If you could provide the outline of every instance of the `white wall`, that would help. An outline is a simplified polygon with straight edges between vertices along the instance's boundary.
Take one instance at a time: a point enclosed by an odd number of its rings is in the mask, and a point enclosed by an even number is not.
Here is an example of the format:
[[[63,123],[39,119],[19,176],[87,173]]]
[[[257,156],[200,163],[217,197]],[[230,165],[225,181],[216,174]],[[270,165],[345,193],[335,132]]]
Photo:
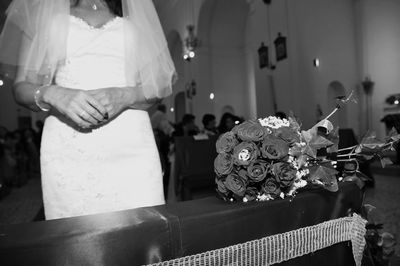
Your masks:
[[[389,94],[400,93],[400,26],[400,1],[396,0],[361,0],[356,4],[359,11],[361,23],[363,25],[361,33],[361,48],[363,52],[362,69],[362,77],[370,76],[375,83],[375,87],[372,96],[372,129],[377,131],[379,137],[385,134],[384,124],[379,121],[383,116],[384,101]]]
[[[233,106],[237,115],[248,117],[249,113],[249,97],[247,91],[246,81],[245,46],[245,35],[248,7],[245,1],[237,0],[225,0],[215,1],[211,0],[213,5],[210,11],[203,10],[199,18],[199,38],[203,40],[202,47],[202,52],[199,56],[199,60],[208,61],[208,68],[201,68],[196,71],[196,75],[200,82],[203,80],[209,80],[208,84],[204,83],[205,86],[199,86],[199,95],[194,100],[194,111],[201,115],[210,111],[209,105],[213,106],[212,110],[217,116],[221,116],[223,107],[227,105]],[[211,102],[208,97],[211,92],[215,93],[215,99]],[[204,101],[209,103],[204,105]]]
[[[343,84],[347,91],[354,89],[359,82],[356,50],[355,25],[354,8],[353,1],[345,0],[329,1],[331,0],[307,0],[299,1],[291,0],[289,5],[290,11],[290,40],[291,50],[296,51],[296,57],[292,60],[295,67],[293,74],[295,77],[296,83],[292,85],[295,93],[299,108],[299,114],[306,126],[310,126],[315,122],[316,116],[316,105],[320,104],[325,116],[331,111],[326,107],[332,105],[327,102],[327,92],[330,81],[338,81]],[[348,120],[353,122],[350,126],[359,131],[357,105],[349,106],[351,118]],[[320,68],[315,68],[312,63],[314,58],[319,58],[321,63]]]
[[[321,104],[324,114],[331,112],[327,107],[327,94],[329,83],[336,80],[341,82],[348,91],[356,87],[360,80],[357,62],[355,29],[356,25],[355,11],[353,1],[349,0],[305,0],[301,1],[291,0],[273,1],[269,8],[260,0],[249,1],[241,0],[215,0],[211,1],[193,1],[197,4],[191,8],[200,14],[191,17],[198,17],[198,35],[203,43],[198,52],[199,57],[190,63],[192,67],[184,74],[194,76],[198,82],[198,93],[193,102],[195,115],[200,118],[205,111],[212,111],[218,115],[221,108],[226,104],[234,106],[238,114],[248,118],[255,116],[259,117],[274,114],[273,99],[274,94],[271,87],[274,86],[277,109],[286,112],[293,111],[302,121],[305,127],[311,126],[316,120],[316,105]],[[164,1],[164,11],[173,13],[161,15],[166,32],[173,29],[179,31],[182,36],[186,36],[185,23],[189,23],[187,7],[191,1],[183,2],[176,0],[168,8]],[[288,59],[276,63],[273,43],[279,31],[288,39]],[[272,63],[276,64],[276,70],[259,69],[257,51],[263,41],[271,51],[270,56]],[[352,106],[348,121],[360,121],[358,113],[359,106]],[[235,7],[248,5],[247,18],[243,19]],[[321,68],[313,68],[312,61],[316,56],[321,60]],[[209,92],[217,92],[214,103],[208,99]],[[360,125],[356,122],[351,125],[358,133]],[[241,50],[238,38],[243,38],[243,49]],[[208,12],[209,18],[205,21],[202,12]]]
[[[329,113],[327,98],[327,92],[329,83],[335,80],[340,81],[349,91],[356,87],[359,80],[358,73],[356,50],[355,25],[354,6],[352,1],[346,0],[331,1],[327,0],[283,0],[274,2],[268,7],[261,1],[253,1],[249,18],[249,26],[247,34],[248,52],[253,51],[253,62],[255,66],[255,85],[257,103],[257,116],[270,115],[273,111],[271,98],[273,95],[268,80],[268,76],[272,76],[276,94],[277,110],[288,113],[292,111],[300,118],[306,128],[316,122],[316,114],[317,104],[321,105],[325,115]],[[276,70],[258,70],[258,59],[256,51],[262,41],[268,46],[271,52],[270,56],[272,63],[276,65]],[[275,51],[273,43],[279,32],[287,38],[288,52],[288,58],[282,61],[276,62]],[[351,120],[358,121],[358,105],[350,107]],[[315,68],[312,63],[314,58],[320,58],[321,64],[320,68]],[[359,128],[358,122],[351,125],[357,132]]]

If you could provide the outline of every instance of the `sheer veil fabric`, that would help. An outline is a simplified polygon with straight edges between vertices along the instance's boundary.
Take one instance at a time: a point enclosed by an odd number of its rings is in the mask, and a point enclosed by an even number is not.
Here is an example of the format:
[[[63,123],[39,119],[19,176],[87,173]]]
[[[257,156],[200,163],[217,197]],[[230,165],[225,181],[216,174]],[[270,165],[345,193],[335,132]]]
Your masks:
[[[58,67],[65,64],[67,39],[69,28],[70,0],[13,0],[6,12],[7,18],[0,39],[0,55],[1,71],[7,78],[19,81],[27,81],[37,84],[50,84]],[[172,84],[175,77],[175,69],[169,52],[168,47],[160,22],[152,1],[148,0],[121,0],[123,9],[126,75],[127,84],[132,85],[140,84],[147,99],[167,97],[172,91]],[[22,46],[25,53],[20,53]]]

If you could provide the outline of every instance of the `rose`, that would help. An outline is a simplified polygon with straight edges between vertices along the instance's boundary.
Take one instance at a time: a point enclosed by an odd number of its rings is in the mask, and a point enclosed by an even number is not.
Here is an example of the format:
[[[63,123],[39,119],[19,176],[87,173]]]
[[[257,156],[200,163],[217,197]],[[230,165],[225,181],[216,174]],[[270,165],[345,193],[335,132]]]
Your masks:
[[[292,165],[288,163],[279,162],[274,164],[273,163],[272,170],[274,175],[277,182],[283,187],[289,187],[293,184],[294,180],[296,177],[296,170]]]
[[[262,181],[266,177],[268,168],[266,163],[258,160],[254,162],[253,162],[248,166],[247,171],[248,175],[250,180],[254,182],[258,182]]]
[[[224,184],[227,189],[231,191],[236,195],[242,197],[244,196],[247,186],[247,181],[235,173],[232,173],[227,176],[225,181]]]
[[[279,184],[274,178],[269,178],[263,183],[262,187],[262,191],[265,193],[270,195],[274,198],[275,198],[280,195],[281,192]]]
[[[252,201],[256,200],[258,195],[258,191],[257,188],[253,187],[248,187],[245,192],[245,197],[248,201]]]
[[[240,169],[237,173],[241,178],[247,181],[249,180],[247,179],[249,179],[247,170],[243,169]]]
[[[225,175],[230,174],[233,168],[233,162],[232,157],[230,154],[226,153],[221,153],[220,152],[214,161],[214,167],[215,173],[219,176]]]
[[[222,179],[221,179],[217,177],[215,178],[215,182],[217,185],[217,189],[220,193],[225,194],[229,193],[228,192],[228,191]]]
[[[242,123],[234,127],[232,131],[237,134],[238,138],[244,141],[260,141],[263,139],[264,135],[264,130],[260,123],[256,120],[250,120]]]
[[[223,152],[227,153],[231,151],[238,143],[238,141],[234,133],[230,131],[225,133],[219,137],[216,143],[216,149],[218,153],[222,153]]]
[[[255,143],[251,142],[244,142],[240,143],[235,147],[233,151],[233,156],[232,154],[234,164],[241,166],[246,166],[255,161],[259,154],[259,150]]]
[[[264,158],[267,158],[272,160],[276,160],[281,159],[287,155],[289,151],[289,148],[288,143],[281,139],[275,137],[271,135],[269,135],[263,140],[261,148],[261,153]]]

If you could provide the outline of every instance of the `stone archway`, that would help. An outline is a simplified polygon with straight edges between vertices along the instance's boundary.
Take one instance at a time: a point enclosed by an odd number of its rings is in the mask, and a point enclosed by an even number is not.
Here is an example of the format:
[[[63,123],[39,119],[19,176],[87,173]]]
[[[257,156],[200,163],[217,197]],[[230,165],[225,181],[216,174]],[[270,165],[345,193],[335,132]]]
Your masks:
[[[247,88],[247,79],[248,73],[246,61],[246,29],[249,11],[249,3],[245,0],[205,0],[202,5],[199,15],[197,36],[201,41],[201,47],[199,48],[197,62],[197,69],[202,69],[197,73],[199,88],[194,105],[195,113],[205,113],[212,109],[216,116],[220,116],[223,106],[232,105],[240,116],[249,116],[249,94]],[[210,93],[215,93],[215,99],[212,101],[208,100]]]

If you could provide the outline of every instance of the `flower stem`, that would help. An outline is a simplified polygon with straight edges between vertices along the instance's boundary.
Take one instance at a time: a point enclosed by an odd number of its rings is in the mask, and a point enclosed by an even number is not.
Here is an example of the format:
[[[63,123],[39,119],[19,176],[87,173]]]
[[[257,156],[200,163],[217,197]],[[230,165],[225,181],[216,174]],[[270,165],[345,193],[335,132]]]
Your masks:
[[[339,157],[343,157],[358,156],[363,156],[361,154],[355,153],[350,153],[348,154],[341,154],[336,156]]]
[[[327,120],[339,110],[339,107],[336,107],[327,117],[322,120]]]
[[[353,158],[349,158],[351,159],[340,159],[336,161],[339,162],[347,162],[356,161],[357,163],[357,159]]]
[[[355,145],[353,146],[340,149],[337,150],[338,153],[344,151],[352,149],[357,147],[359,145]]]
[[[343,105],[347,104],[352,97],[352,96],[354,92],[353,89],[348,96],[343,100],[341,100],[341,101],[337,103],[336,108],[323,120],[327,120],[328,119],[340,109]]]

